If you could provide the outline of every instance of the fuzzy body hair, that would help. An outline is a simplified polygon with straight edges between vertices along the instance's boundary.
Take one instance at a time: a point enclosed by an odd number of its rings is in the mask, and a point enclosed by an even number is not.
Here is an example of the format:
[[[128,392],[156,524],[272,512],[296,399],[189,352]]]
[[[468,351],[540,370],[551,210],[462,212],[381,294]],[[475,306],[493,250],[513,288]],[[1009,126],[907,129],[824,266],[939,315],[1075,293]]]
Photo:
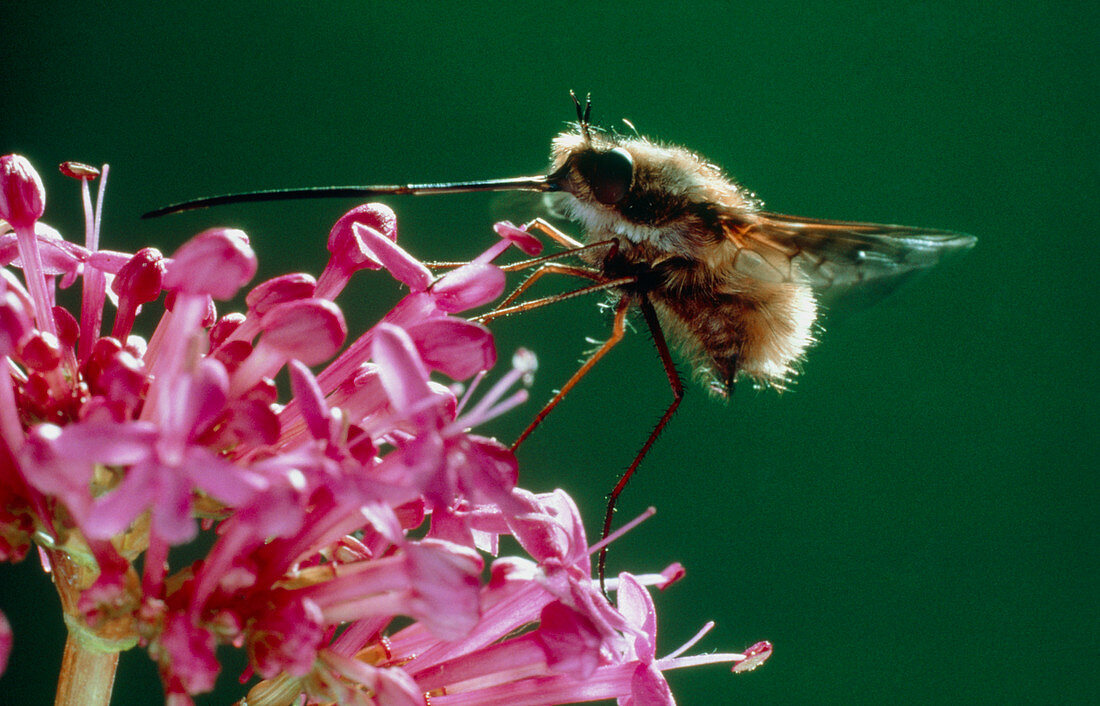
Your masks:
[[[745,250],[729,233],[752,221],[761,207],[757,199],[696,153],[679,147],[660,145],[641,137],[623,138],[594,132],[587,136],[573,131],[560,134],[552,144],[552,169],[564,172],[565,211],[584,227],[588,243],[615,238],[621,243],[613,257],[591,256],[587,260],[610,277],[637,275],[636,294],[649,296],[670,339],[692,360],[713,391],[726,395],[741,372],[759,382],[782,388],[792,379],[797,364],[812,343],[817,307],[812,288],[797,276],[771,283],[745,274],[737,268]],[[627,196],[613,206],[599,203],[586,179],[576,170],[570,170],[570,160],[585,150],[617,148],[628,151],[634,162],[634,179]]]

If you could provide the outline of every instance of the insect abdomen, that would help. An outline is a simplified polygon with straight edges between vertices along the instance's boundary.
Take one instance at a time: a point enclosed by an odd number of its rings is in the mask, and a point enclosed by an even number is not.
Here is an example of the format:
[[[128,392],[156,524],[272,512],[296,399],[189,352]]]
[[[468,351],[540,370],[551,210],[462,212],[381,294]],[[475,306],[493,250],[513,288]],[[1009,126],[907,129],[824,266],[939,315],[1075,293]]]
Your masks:
[[[739,373],[744,373],[761,383],[782,389],[796,372],[795,367],[813,341],[813,326],[817,313],[816,302],[809,286],[792,283],[765,283],[737,278],[724,281],[720,286],[708,287],[707,291],[655,290],[651,294],[666,323],[687,354],[703,367],[705,376],[712,377],[718,388],[727,392]]]

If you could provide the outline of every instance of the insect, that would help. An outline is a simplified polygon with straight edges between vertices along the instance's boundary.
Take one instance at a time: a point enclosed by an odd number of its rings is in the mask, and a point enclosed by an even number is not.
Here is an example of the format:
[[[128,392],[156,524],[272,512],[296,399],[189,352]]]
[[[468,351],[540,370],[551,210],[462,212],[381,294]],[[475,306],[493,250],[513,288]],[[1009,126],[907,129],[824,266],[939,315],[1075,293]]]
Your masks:
[[[512,446],[517,447],[576,384],[624,336],[628,311],[639,309],[652,336],[673,394],[669,405],[609,495],[602,536],[610,534],[616,500],[680,404],[685,389],[670,352],[669,339],[684,352],[712,392],[727,397],[741,376],[779,389],[787,385],[813,339],[821,297],[855,288],[887,291],[910,273],[933,265],[952,252],[967,250],[977,241],[973,236],[941,230],[797,217],[768,212],[752,194],[703,157],[686,149],[596,129],[590,122],[591,100],[581,103],[574,94],[578,122],[553,140],[550,170],[544,175],[482,181],[394,186],[330,187],[255,192],[198,199],[152,211],[146,217],[217,204],[307,198],[518,190],[554,192],[560,209],[584,228],[585,240],[577,241],[540,219],[530,224],[548,233],[580,261],[576,265],[540,257],[541,265],[496,309],[478,318],[483,321],[589,292],[607,290],[617,295],[611,334],[540,412]],[[587,279],[592,283],[576,291],[512,305],[524,290],[547,273]],[[605,568],[605,549],[598,559],[602,585]]]

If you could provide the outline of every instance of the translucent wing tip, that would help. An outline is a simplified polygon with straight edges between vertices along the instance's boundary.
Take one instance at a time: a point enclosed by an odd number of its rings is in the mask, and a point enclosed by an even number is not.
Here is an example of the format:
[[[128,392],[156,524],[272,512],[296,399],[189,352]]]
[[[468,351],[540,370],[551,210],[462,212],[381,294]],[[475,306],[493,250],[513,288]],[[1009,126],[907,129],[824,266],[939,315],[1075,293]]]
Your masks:
[[[939,248],[945,251],[962,251],[967,250],[975,246],[977,242],[977,237],[969,234],[960,233],[949,231],[942,231],[929,234],[925,237],[931,241]]]
[[[975,246],[978,240],[976,236],[965,234],[955,234],[951,242],[954,249],[961,250],[967,250]]]
[[[927,267],[946,257],[969,250],[977,244],[977,236],[949,231],[925,231],[921,232],[904,234],[902,238],[909,248],[908,257],[903,259],[909,264],[920,267]]]

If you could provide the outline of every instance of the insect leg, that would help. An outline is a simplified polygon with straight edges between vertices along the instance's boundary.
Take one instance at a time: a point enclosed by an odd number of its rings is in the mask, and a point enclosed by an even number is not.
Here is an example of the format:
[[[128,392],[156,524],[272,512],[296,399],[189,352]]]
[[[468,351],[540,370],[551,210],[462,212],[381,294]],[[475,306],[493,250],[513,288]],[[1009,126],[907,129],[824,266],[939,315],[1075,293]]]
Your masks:
[[[675,366],[653,305],[647,296],[643,295],[640,300],[640,307],[651,333],[673,394],[673,399],[628,468],[621,476],[608,497],[608,503],[601,538],[605,538],[610,534],[616,502],[618,498],[636,470],[653,445],[657,438],[677,409],[684,395],[684,386]],[[600,551],[598,562],[598,574],[602,591],[604,590],[607,546]]]
[[[634,282],[636,278],[631,276],[602,281],[573,291],[556,294],[502,308],[498,308],[470,319],[472,322],[483,323],[505,316],[528,311],[562,301],[591,293],[615,288]]]
[[[582,252],[607,247],[610,254],[616,252],[619,245],[617,239],[610,239],[586,244],[564,251],[560,251],[529,259],[500,266],[500,269],[506,272],[512,272],[527,269],[535,265],[568,256],[575,256]]]
[[[544,219],[540,217],[536,218],[524,225],[523,230],[538,229],[551,238],[568,249],[572,250],[584,247],[582,243],[573,238]]]
[[[512,292],[497,304],[493,311],[507,307],[539,279],[546,274],[560,274],[589,279],[595,282],[601,282],[605,279],[597,272],[584,267],[564,265],[556,262],[549,262],[541,266],[533,272]]]
[[[615,315],[611,335],[588,359],[551,399],[536,416],[528,426],[513,443],[511,447],[513,451],[523,442],[569,392],[611,348],[619,342],[624,336],[626,315],[632,300],[631,295],[623,295],[616,306]]]

